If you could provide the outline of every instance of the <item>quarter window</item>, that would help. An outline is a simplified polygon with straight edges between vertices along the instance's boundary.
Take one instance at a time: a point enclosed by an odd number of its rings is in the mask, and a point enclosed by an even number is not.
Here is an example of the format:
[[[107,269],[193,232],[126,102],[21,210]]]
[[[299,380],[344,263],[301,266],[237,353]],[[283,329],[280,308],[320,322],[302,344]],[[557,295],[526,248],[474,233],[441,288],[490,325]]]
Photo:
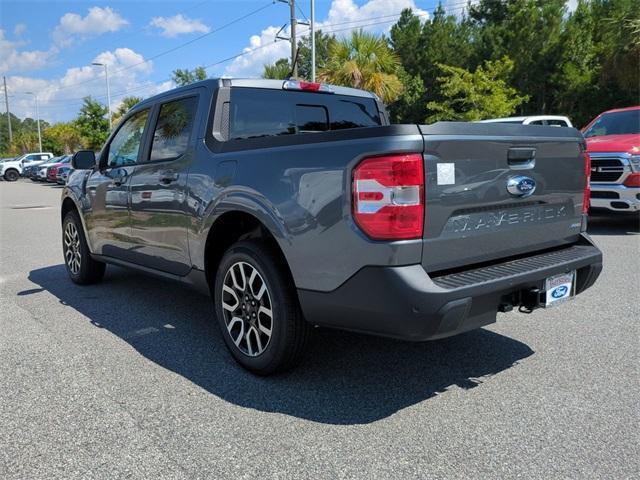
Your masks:
[[[198,97],[190,97],[163,104],[161,107],[157,123],[154,134],[150,157],[150,161],[172,160],[178,158],[186,152],[193,127],[195,115],[197,108]]]
[[[135,164],[137,161],[143,134],[149,111],[148,109],[135,114],[126,121],[117,132],[109,147],[108,162],[108,167],[112,168],[125,166]]]

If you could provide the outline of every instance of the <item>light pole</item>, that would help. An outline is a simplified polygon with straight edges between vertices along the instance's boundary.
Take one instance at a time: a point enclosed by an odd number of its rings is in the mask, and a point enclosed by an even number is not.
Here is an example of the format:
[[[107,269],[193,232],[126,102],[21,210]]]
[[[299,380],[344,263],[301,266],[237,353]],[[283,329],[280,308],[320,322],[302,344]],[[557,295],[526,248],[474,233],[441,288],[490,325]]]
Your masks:
[[[110,90],[108,72],[108,67],[106,63],[93,62],[92,65],[97,66],[103,66],[105,71],[106,84],[107,92],[107,98],[109,117],[109,124],[110,130],[112,127],[112,116],[111,109],[110,94]]]
[[[310,16],[311,44],[311,81],[314,82],[316,81],[316,67],[315,36],[315,0],[311,0],[310,11]]]
[[[39,145],[39,152],[42,153],[42,141],[41,134],[40,119],[39,114],[38,97],[36,93],[32,92],[24,92],[24,93],[29,95],[33,95],[35,99],[35,103],[37,122],[38,135]]]

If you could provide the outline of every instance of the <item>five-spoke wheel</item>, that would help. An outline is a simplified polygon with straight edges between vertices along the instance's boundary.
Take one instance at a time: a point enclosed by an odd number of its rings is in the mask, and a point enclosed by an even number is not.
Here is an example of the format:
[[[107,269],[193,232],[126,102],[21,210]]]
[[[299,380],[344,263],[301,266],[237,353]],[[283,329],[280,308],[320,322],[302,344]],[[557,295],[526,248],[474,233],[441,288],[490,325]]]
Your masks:
[[[297,363],[304,353],[312,328],[303,318],[290,274],[280,252],[273,242],[255,239],[237,242],[226,251],[217,268],[214,288],[214,300],[217,318],[226,344],[234,358],[244,367],[258,374],[265,375],[289,369]]]
[[[80,239],[77,228],[73,222],[68,222],[65,227],[63,241],[64,247],[63,245],[65,261],[70,272],[75,275],[78,275],[80,271],[82,255],[80,251]]]
[[[256,268],[245,262],[237,262],[229,267],[225,276],[222,288],[222,305],[224,312],[226,328],[234,343],[243,353],[249,356],[256,356],[262,354],[268,346],[271,338],[273,325],[273,317],[271,297],[266,283]]]
[[[76,211],[70,211],[65,214],[62,227],[63,235],[62,233],[63,252],[65,263],[69,276],[73,282],[80,284],[89,284],[99,282],[104,275],[106,264],[92,258],[87,244],[79,217]]]

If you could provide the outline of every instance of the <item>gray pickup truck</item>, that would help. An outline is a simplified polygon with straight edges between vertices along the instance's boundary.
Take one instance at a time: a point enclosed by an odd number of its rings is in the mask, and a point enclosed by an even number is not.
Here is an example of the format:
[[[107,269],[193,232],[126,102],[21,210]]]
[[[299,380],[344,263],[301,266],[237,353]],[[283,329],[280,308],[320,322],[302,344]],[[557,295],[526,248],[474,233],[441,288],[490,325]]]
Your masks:
[[[222,79],[200,82],[147,99],[129,111],[107,141],[98,158],[90,151],[77,152],[73,159],[74,171],[63,192],[61,213],[65,264],[73,282],[86,285],[101,280],[108,262],[187,283],[211,295],[222,334],[231,353],[242,366],[261,375],[292,367],[302,356],[314,326],[332,327],[416,341],[442,338],[495,322],[497,312],[557,306],[593,285],[602,268],[602,254],[585,232],[590,168],[582,135],[576,129],[518,125],[442,122],[430,125],[390,125],[385,108],[376,96],[361,90],[295,81]]]

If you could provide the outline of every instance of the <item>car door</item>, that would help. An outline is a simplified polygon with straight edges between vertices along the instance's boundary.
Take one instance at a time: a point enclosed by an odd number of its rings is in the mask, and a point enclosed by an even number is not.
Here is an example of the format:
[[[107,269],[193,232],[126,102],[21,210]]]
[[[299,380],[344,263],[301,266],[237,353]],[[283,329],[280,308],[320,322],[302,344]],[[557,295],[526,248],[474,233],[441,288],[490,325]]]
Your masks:
[[[131,236],[135,246],[132,251],[136,262],[155,269],[177,275],[185,275],[191,268],[187,237],[188,219],[186,203],[187,176],[192,161],[197,133],[193,130],[198,123],[196,118],[200,96],[196,89],[181,96],[168,99],[157,107],[154,113],[153,128],[150,132],[151,143],[148,156],[136,167],[131,180]]]
[[[150,115],[150,110],[146,109],[134,113],[123,123],[102,151],[98,168],[92,172],[87,180],[86,189],[90,207],[85,216],[89,240],[94,253],[130,261],[131,235],[129,212],[129,187],[131,176],[144,150],[146,126]]]

